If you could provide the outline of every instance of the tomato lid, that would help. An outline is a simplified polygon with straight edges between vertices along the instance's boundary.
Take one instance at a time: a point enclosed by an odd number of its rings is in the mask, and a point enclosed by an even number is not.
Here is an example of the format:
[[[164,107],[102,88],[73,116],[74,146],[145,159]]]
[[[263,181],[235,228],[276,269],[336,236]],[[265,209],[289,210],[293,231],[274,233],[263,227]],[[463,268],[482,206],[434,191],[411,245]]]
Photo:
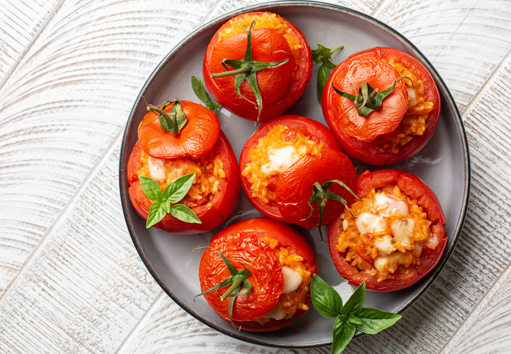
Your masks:
[[[157,113],[151,112],[146,114],[138,129],[138,136],[142,149],[149,155],[155,158],[166,159],[173,159],[183,157],[197,158],[206,154],[212,150],[215,145],[220,133],[220,123],[215,113],[201,105],[188,101],[180,101],[182,107],[182,111],[186,114],[187,121],[179,134],[175,135],[160,128],[160,121]],[[169,113],[174,105],[174,102],[165,107],[165,112]]]
[[[408,108],[408,95],[405,84],[400,80],[396,81],[401,75],[391,64],[381,59],[376,53],[366,52],[359,55],[355,55],[342,62],[332,73],[331,82],[336,89],[354,96],[357,94],[362,83],[367,82],[372,88],[381,92],[387,90],[396,82],[394,90],[383,100],[382,106],[365,117],[359,115],[354,104],[350,99],[339,96],[331,86],[327,88],[329,104],[334,112],[333,122],[341,132],[351,137],[364,141],[372,141],[380,135],[389,133],[395,130],[402,120]]]

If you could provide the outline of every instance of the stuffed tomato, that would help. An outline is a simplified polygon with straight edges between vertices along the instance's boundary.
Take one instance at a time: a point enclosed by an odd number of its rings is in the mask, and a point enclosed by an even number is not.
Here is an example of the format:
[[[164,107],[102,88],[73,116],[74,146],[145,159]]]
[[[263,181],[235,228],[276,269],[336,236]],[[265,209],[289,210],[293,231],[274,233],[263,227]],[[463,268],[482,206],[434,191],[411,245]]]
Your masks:
[[[207,48],[203,66],[204,83],[211,94],[221,105],[233,113],[245,119],[264,122],[282,114],[295,103],[304,91],[310,80],[312,72],[312,55],[310,47],[306,39],[299,29],[290,22],[276,14],[267,12],[252,12],[239,15],[226,22],[214,35]]]
[[[151,218],[151,208],[163,198],[165,193],[157,200],[149,199],[141,181],[142,178],[149,178],[155,181],[156,189],[167,190],[171,184],[187,175],[194,174],[188,190],[184,192],[181,200],[169,202],[169,207],[181,206],[191,210],[201,222],[194,223],[168,212],[154,225],[170,233],[183,234],[197,233],[208,231],[218,226],[230,215],[238,200],[240,191],[240,185],[237,160],[227,138],[219,129],[219,122],[214,113],[202,106],[191,102],[181,101],[182,109],[188,119],[179,134],[175,135],[159,128],[158,115],[152,112],[146,115],[139,128],[139,138],[133,149],[128,162],[127,175],[130,199],[135,209],[144,220]],[[163,108],[167,113],[171,112],[172,105]]]
[[[352,284],[358,286],[365,280],[367,289],[378,291],[390,291],[399,290],[413,285],[427,274],[437,265],[446,247],[447,237],[445,226],[445,219],[439,201],[431,189],[415,175],[397,170],[382,170],[372,172],[366,171],[358,177],[356,193],[361,200],[350,205],[351,213],[345,212],[329,226],[329,247],[335,265],[340,274]]]
[[[249,139],[241,152],[240,165],[242,187],[250,202],[263,214],[278,221],[293,223],[308,228],[318,226],[320,222],[320,209],[309,204],[315,191],[313,187],[315,183],[322,185],[330,181],[341,181],[353,190],[356,182],[356,171],[348,157],[344,154],[334,136],[323,124],[308,118],[295,115],[286,115],[263,124]],[[328,224],[345,209],[341,202],[333,200],[328,202],[322,213],[322,224]],[[330,187],[331,192],[350,202],[355,198],[346,189],[334,182]]]
[[[328,124],[348,155],[360,161],[375,165],[386,165],[401,161],[419,152],[432,137],[438,122],[441,107],[438,89],[428,70],[415,58],[397,49],[377,47],[354,54],[337,66],[330,76],[323,93],[323,113]]]
[[[213,310],[225,320],[232,323],[236,328],[252,331],[273,331],[289,325],[296,319],[302,317],[311,305],[310,284],[313,275],[318,272],[315,255],[306,240],[294,229],[288,225],[264,218],[254,218],[237,223],[215,235],[202,256],[199,269],[199,276],[202,293]],[[237,275],[240,279],[237,288],[231,284]],[[228,265],[220,254],[226,257]],[[235,294],[245,294],[236,297]],[[226,286],[218,287],[222,283]]]

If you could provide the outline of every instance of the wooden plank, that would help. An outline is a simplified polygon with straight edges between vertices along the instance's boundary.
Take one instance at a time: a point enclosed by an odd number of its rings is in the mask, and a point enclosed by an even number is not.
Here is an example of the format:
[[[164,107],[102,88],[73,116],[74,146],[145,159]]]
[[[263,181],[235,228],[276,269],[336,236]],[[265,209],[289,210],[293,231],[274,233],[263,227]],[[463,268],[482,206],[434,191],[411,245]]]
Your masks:
[[[48,19],[51,17],[58,6],[60,0],[51,0],[42,2],[29,0],[25,1],[2,0],[2,9],[0,12],[0,77],[0,87],[10,73],[15,67],[25,52],[30,46]]]
[[[201,23],[215,3],[214,0],[174,2],[147,1],[121,2],[111,0],[91,1],[70,1],[65,2],[32,46],[0,91],[0,227],[5,231],[0,234],[0,294],[7,288],[38,244],[59,217],[88,174],[122,130],[134,100],[153,68],[169,50]]]

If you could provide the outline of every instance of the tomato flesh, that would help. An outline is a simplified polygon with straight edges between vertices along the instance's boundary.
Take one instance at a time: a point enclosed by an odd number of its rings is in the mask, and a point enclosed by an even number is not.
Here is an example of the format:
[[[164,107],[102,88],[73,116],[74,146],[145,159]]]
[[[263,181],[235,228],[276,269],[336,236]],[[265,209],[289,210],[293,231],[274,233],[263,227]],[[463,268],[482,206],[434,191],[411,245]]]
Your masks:
[[[219,137],[212,151],[222,161],[225,178],[221,178],[218,191],[210,202],[190,209],[198,216],[203,224],[194,224],[181,221],[168,214],[158,223],[154,226],[168,232],[176,234],[188,234],[204,232],[211,230],[221,224],[230,214],[234,208],[239,197],[240,189],[240,184],[237,161],[233,151],[225,135],[221,132]],[[133,206],[140,216],[146,221],[150,208],[153,202],[146,197],[136,173],[140,168],[139,164],[141,151],[138,142],[135,146],[128,162],[128,183],[132,182],[129,188],[130,198]]]
[[[230,77],[219,79],[212,79],[211,74],[226,71],[221,65],[222,59],[242,59],[246,49],[246,32],[220,39],[221,32],[230,27],[233,20],[246,17],[254,18],[267,14],[274,15],[288,26],[289,33],[299,44],[299,48],[295,50],[291,48],[282,34],[273,29],[253,30],[253,46],[254,60],[267,61],[265,62],[287,59],[287,55],[283,53],[272,53],[277,50],[283,50],[291,56],[289,62],[280,67],[262,70],[256,74],[258,81],[258,86],[263,96],[263,107],[259,119],[261,123],[281,115],[295,103],[305,90],[310,80],[312,73],[312,52],[306,39],[299,29],[290,22],[277,15],[263,12],[252,12],[239,15],[228,21],[215,33],[208,46],[203,65],[203,72],[204,84],[213,98],[231,112],[243,118],[255,121],[258,116],[258,111],[254,104],[238,96],[235,91],[234,78]],[[242,95],[255,102],[252,90],[248,87],[248,83],[244,82],[241,89]]]
[[[439,241],[434,250],[424,246],[420,258],[420,265],[411,265],[404,270],[401,266],[392,274],[395,279],[388,279],[378,282],[378,275],[373,276],[367,271],[360,271],[355,267],[349,264],[344,253],[340,253],[336,248],[339,241],[339,236],[343,231],[343,219],[340,217],[329,225],[329,246],[331,255],[338,272],[352,284],[358,286],[365,280],[367,289],[384,292],[389,291],[394,291],[406,288],[416,283],[430,272],[439,262],[447,243],[447,235],[445,231],[445,219],[439,201],[431,189],[421,180],[417,176],[398,170],[382,170],[372,172],[366,171],[358,177],[356,193],[361,200],[373,189],[378,189],[387,185],[397,185],[405,194],[414,199],[427,215],[428,220],[431,221],[430,230],[430,236]]]
[[[284,280],[282,272],[282,267],[274,252],[263,238],[267,237],[278,240],[279,246],[284,247],[304,259],[303,263],[311,273],[318,274],[317,263],[314,253],[305,239],[294,229],[288,225],[265,218],[255,218],[242,221],[227,228],[213,237],[210,246],[224,253],[237,269],[244,269],[238,262],[243,263],[252,274],[247,278],[253,286],[252,292],[248,295],[237,297],[234,305],[233,318],[235,326],[251,331],[272,331],[289,325],[296,319],[301,317],[307,311],[297,310],[291,319],[276,320],[272,319],[262,325],[254,320],[259,319],[273,309],[284,291]],[[215,251],[206,249],[201,259],[199,270],[199,275],[202,292],[218,284],[230,276],[226,266]],[[224,320],[229,321],[228,306],[229,298],[222,302],[216,292],[203,295],[215,312],[221,316]],[[311,306],[310,291],[305,301],[307,305]],[[228,288],[226,287],[217,292],[222,293]]]

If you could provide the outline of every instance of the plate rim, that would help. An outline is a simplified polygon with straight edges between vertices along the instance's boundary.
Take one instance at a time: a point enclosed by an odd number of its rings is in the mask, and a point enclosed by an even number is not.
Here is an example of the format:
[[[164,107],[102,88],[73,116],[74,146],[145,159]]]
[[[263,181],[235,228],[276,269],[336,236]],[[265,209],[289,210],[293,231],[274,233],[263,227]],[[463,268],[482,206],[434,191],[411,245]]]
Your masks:
[[[464,173],[462,206],[459,212],[452,244],[447,250],[428,281],[423,286],[413,297],[397,309],[396,313],[400,314],[408,308],[423,295],[438,277],[452,255],[461,234],[466,217],[470,197],[471,167],[468,141],[461,115],[449,89],[439,74],[427,58],[414,44],[398,31],[381,21],[365,13],[339,5],[315,1],[283,0],[282,1],[268,2],[256,4],[228,12],[207,22],[196,29],[177,44],[168,52],[154,69],[144,84],[135,100],[124,129],[119,160],[119,183],[121,204],[125,221],[132,241],[137,252],[150,274],[168,296],[191,316],[210,327],[233,338],[254,344],[279,348],[301,349],[321,347],[331,345],[332,341],[310,343],[306,344],[296,344],[269,342],[243,335],[243,332],[231,332],[202,317],[178,298],[158,275],[149,262],[139,243],[129,215],[128,206],[129,197],[125,191],[127,182],[125,177],[126,173],[125,165],[127,141],[129,134],[129,128],[135,118],[135,114],[143,95],[158,74],[177,52],[196,36],[216,25],[245,12],[266,10],[275,11],[282,7],[309,7],[326,9],[349,15],[368,22],[378,27],[408,46],[415,56],[419,58],[429,71],[444,94],[444,98],[452,113],[461,139]],[[354,338],[361,337],[363,333],[357,332]]]

